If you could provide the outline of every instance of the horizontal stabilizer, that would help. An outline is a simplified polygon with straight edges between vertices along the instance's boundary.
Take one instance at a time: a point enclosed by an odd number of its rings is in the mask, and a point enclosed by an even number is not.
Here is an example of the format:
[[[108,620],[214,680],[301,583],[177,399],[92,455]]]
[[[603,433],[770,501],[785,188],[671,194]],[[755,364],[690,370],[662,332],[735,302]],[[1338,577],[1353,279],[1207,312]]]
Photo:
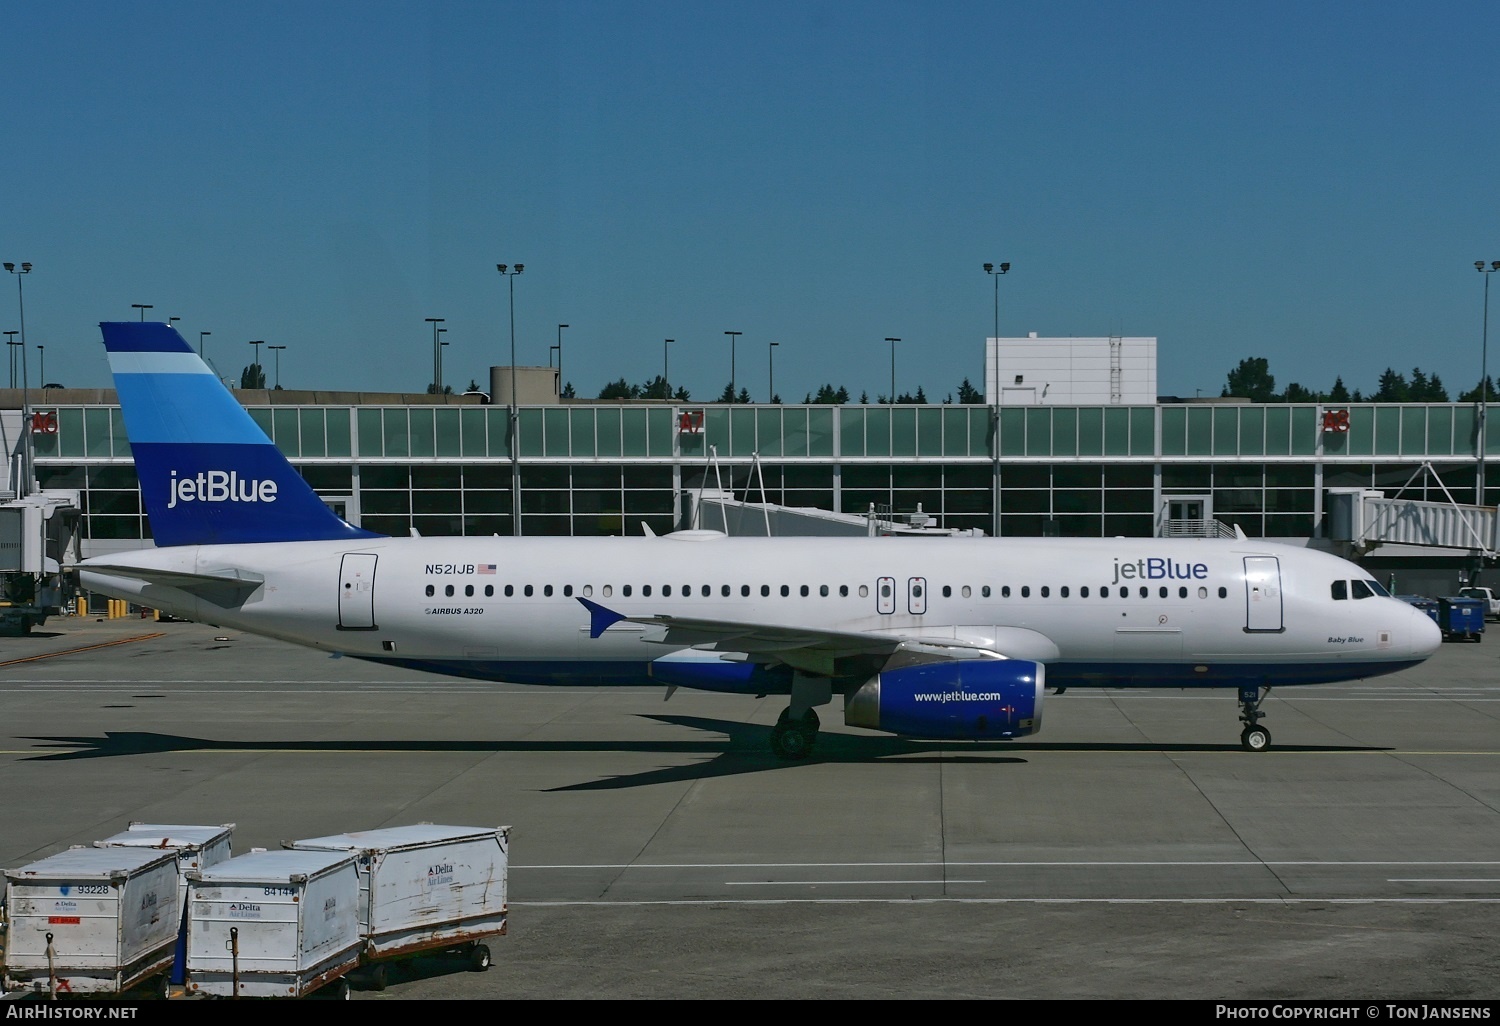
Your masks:
[[[229,568],[208,572],[179,571],[114,564],[88,562],[71,568],[78,571],[128,579],[178,589],[226,608],[240,604],[264,584],[264,575],[235,568]]]

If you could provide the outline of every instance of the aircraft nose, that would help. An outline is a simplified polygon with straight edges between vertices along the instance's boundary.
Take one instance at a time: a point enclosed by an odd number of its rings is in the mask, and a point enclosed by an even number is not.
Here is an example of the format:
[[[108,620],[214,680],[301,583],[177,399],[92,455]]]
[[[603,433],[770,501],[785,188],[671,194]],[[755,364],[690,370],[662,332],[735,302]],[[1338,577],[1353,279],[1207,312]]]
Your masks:
[[[1437,623],[1419,609],[1410,608],[1408,615],[1412,617],[1411,640],[1411,651],[1413,656],[1422,659],[1429,658],[1438,651],[1443,641],[1442,633]]]

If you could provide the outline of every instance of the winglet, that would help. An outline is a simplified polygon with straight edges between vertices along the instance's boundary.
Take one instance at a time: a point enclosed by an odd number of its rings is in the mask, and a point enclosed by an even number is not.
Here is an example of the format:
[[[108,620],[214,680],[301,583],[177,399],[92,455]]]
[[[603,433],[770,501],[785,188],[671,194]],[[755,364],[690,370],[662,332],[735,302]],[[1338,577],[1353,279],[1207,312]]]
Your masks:
[[[627,618],[623,615],[580,596],[577,600],[589,611],[591,619],[590,626],[590,639],[597,639],[612,625]]]

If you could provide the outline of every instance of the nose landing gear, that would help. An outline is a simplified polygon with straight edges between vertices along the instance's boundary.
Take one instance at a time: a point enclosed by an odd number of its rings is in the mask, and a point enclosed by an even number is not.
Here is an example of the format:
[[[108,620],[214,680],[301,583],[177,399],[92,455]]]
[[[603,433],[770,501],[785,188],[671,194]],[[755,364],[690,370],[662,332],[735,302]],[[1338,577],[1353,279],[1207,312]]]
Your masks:
[[[1245,724],[1240,738],[1242,746],[1246,751],[1257,752],[1268,749],[1271,742],[1271,733],[1258,723],[1266,715],[1260,711],[1261,702],[1269,695],[1271,688],[1241,687],[1239,691],[1239,701],[1241,708],[1240,721]]]

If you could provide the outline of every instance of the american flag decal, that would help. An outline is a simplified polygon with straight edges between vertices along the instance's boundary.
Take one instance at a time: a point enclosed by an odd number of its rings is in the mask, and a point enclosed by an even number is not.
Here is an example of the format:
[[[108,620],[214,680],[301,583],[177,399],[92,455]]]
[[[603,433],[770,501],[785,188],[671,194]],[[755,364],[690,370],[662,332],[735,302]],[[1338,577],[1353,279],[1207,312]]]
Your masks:
[[[496,571],[496,564],[479,564],[477,568],[477,573],[484,575],[493,575]]]

